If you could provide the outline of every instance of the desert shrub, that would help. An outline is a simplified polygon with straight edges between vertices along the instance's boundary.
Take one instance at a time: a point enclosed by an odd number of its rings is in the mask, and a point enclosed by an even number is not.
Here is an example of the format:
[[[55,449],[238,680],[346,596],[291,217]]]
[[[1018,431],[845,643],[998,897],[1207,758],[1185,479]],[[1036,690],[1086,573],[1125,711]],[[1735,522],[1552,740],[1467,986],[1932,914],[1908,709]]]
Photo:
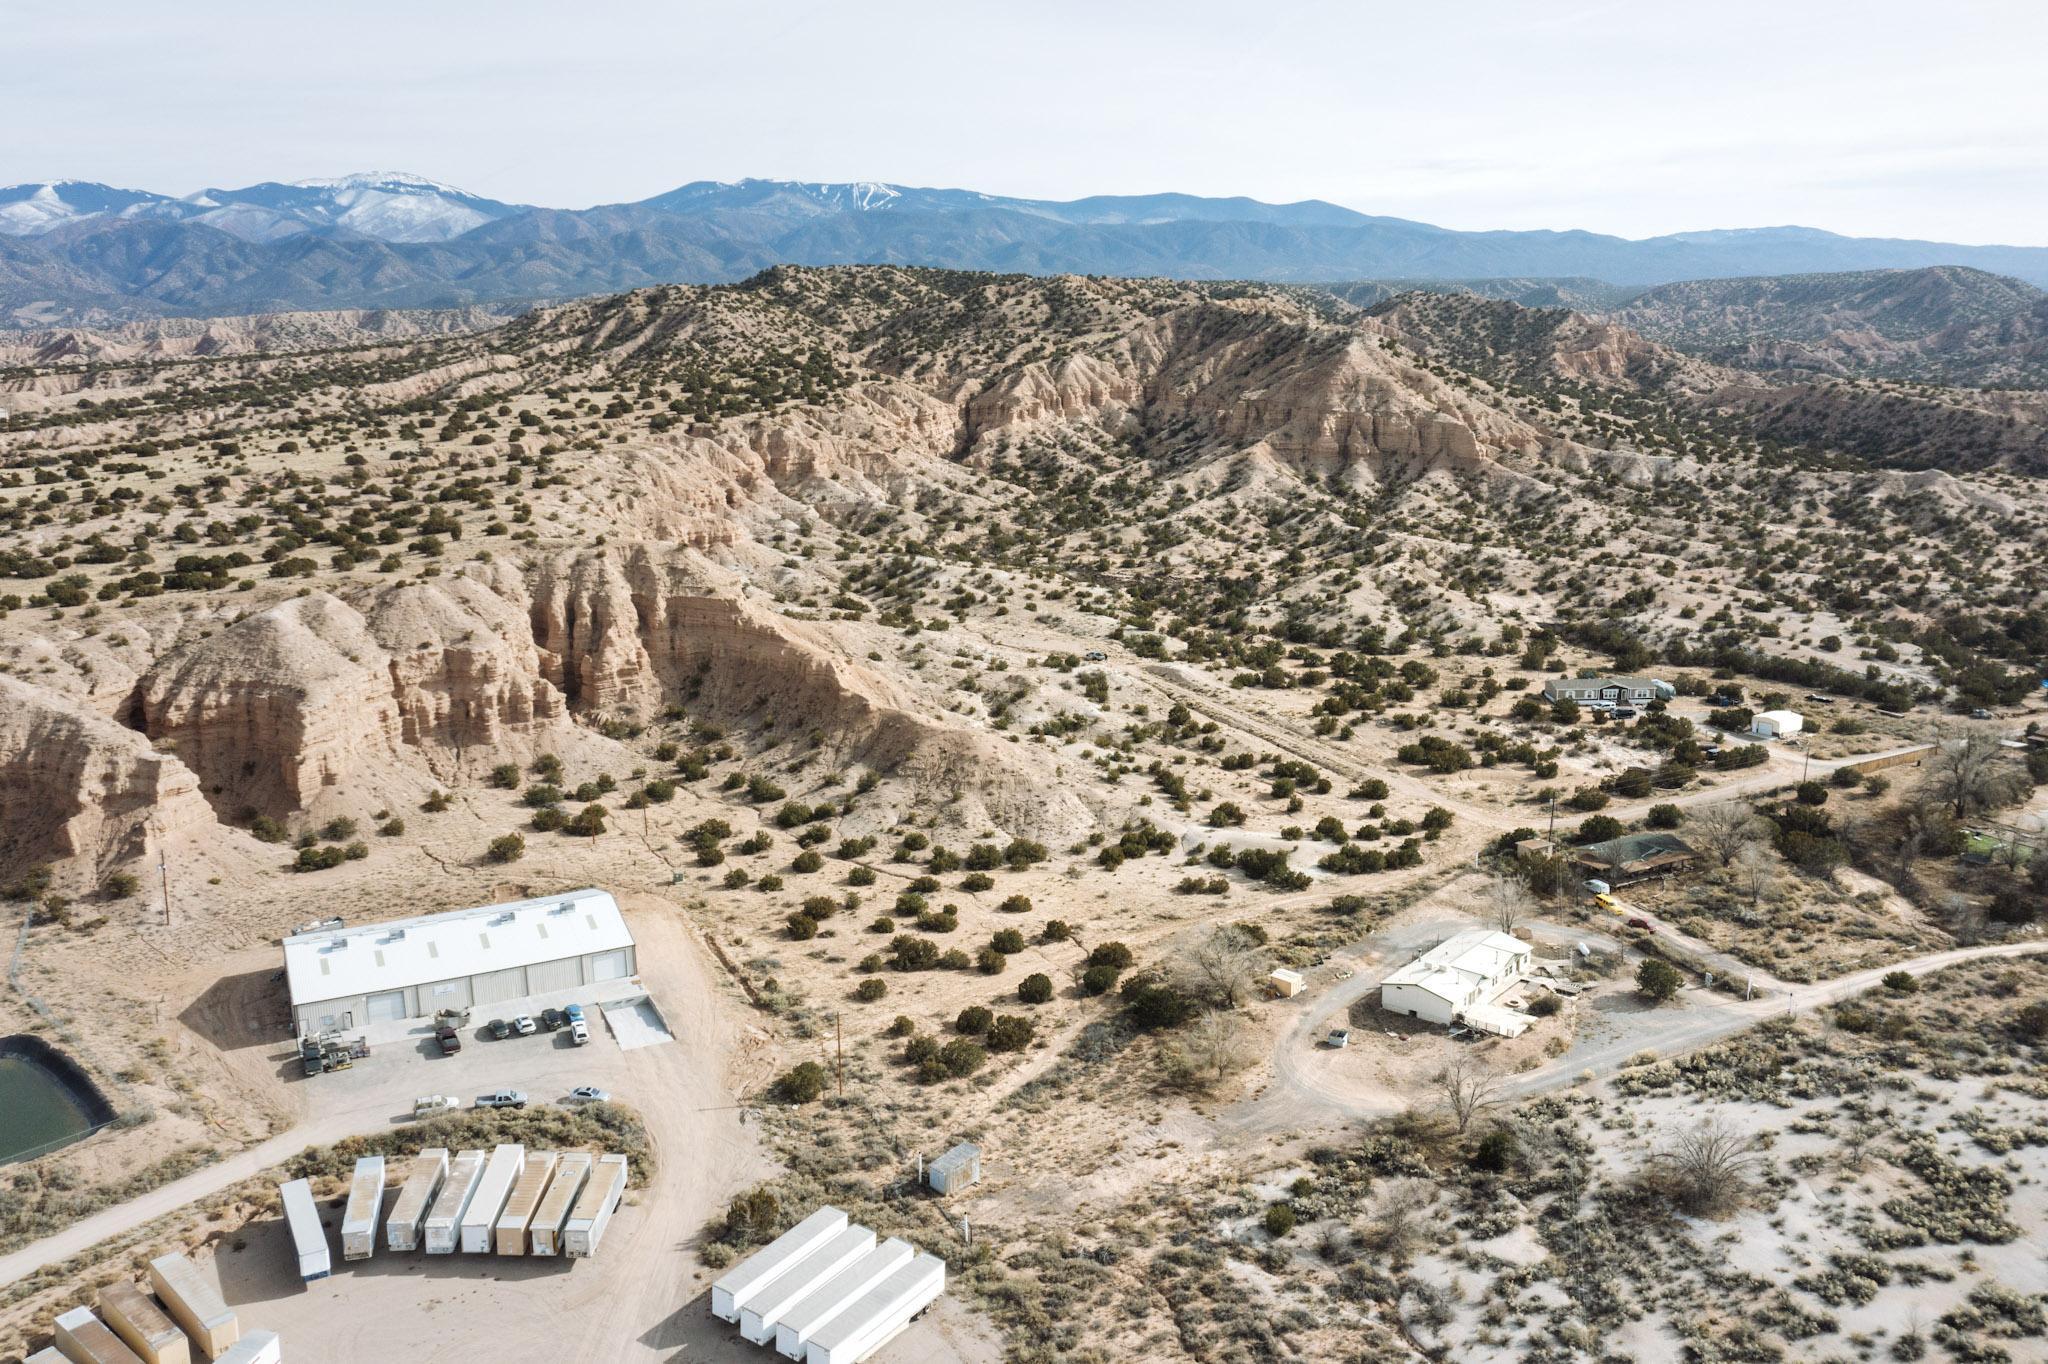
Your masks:
[[[1649,957],[1643,960],[1636,973],[1637,989],[1646,998],[1660,1003],[1675,997],[1684,980],[1676,968],[1659,958]]]
[[[1099,996],[1114,988],[1120,973],[1116,968],[1106,965],[1088,966],[1083,973],[1080,982],[1084,993],[1091,996]]]
[[[1269,1205],[1262,1219],[1264,1228],[1268,1235],[1275,1239],[1283,1238],[1290,1234],[1296,1225],[1296,1214],[1291,1205],[1283,1203]]]
[[[817,921],[800,910],[792,912],[786,916],[785,923],[788,936],[795,941],[806,941],[816,938],[818,931]]]
[[[515,832],[499,836],[491,841],[486,850],[487,859],[492,863],[503,864],[514,862],[523,857],[525,850],[525,841],[522,835]]]
[[[1031,1019],[1015,1015],[1003,1015],[996,1018],[987,1030],[985,1042],[988,1050],[992,1052],[1018,1052],[1028,1047],[1035,1037],[1035,1026]]]
[[[1020,894],[1014,894],[1005,898],[998,906],[999,912],[1012,913],[1029,913],[1033,908],[1033,902],[1027,897]]]
[[[1005,954],[993,947],[985,947],[976,954],[974,960],[975,968],[985,975],[1001,974],[1007,967],[1007,958]]]
[[[1053,996],[1054,988],[1050,977],[1043,973],[1033,973],[1020,982],[1018,989],[1018,997],[1023,1003],[1040,1004],[1050,1001]]]
[[[934,969],[940,963],[940,951],[937,945],[926,938],[906,934],[897,936],[891,940],[889,949],[894,969],[901,971],[917,971]]]
[[[1916,993],[1920,987],[1917,979],[1905,970],[1896,970],[1888,973],[1883,977],[1882,984],[1887,991],[1896,994],[1909,994]]]
[[[1064,920],[1054,919],[1048,921],[1041,930],[1040,935],[1042,942],[1065,942],[1071,939],[1071,928]]]
[[[821,1097],[830,1076],[821,1063],[808,1061],[799,1064],[779,1077],[774,1086],[777,1096],[790,1103],[799,1104],[812,1102]]]
[[[964,1035],[978,1035],[986,1033],[994,1020],[993,1011],[985,1006],[973,1005],[962,1009],[956,1017],[954,1029]]]
[[[853,994],[857,1000],[864,1003],[877,1002],[887,994],[887,983],[879,978],[871,978],[860,981]]]
[[[990,945],[997,951],[1007,955],[1021,953],[1025,948],[1025,942],[1022,933],[1016,929],[1004,929],[994,933]]]

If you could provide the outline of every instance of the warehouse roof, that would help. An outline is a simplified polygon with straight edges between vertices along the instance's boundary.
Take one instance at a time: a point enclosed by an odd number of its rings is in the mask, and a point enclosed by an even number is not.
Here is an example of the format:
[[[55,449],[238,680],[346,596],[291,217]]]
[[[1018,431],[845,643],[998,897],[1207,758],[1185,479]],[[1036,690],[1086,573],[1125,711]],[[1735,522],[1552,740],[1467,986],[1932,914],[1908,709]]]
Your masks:
[[[289,994],[294,1005],[389,990],[632,946],[633,941],[614,898],[602,890],[587,888],[551,896],[376,924],[295,935],[283,940]]]

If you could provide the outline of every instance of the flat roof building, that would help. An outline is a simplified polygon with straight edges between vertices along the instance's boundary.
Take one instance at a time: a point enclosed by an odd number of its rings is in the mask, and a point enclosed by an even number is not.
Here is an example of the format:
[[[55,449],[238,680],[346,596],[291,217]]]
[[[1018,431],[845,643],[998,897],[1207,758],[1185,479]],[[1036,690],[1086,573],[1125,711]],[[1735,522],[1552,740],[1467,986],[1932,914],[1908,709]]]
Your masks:
[[[301,1033],[360,1028],[370,1023],[429,1017],[443,1009],[471,1007],[628,978],[638,970],[635,945],[614,897],[600,889],[586,888],[557,895],[364,926],[297,934],[283,940],[284,961],[294,1022]]]
[[[1387,976],[1381,987],[1381,1004],[1387,1010],[1447,1026],[1475,1006],[1488,1005],[1527,971],[1531,956],[1529,944],[1508,934],[1486,929],[1473,929],[1455,935]]]
[[[1662,680],[1636,677],[1577,677],[1549,679],[1544,685],[1544,697],[1552,702],[1567,699],[1577,702],[1606,701],[1616,703],[1644,703],[1654,700],[1672,700],[1676,694],[1675,686]]]

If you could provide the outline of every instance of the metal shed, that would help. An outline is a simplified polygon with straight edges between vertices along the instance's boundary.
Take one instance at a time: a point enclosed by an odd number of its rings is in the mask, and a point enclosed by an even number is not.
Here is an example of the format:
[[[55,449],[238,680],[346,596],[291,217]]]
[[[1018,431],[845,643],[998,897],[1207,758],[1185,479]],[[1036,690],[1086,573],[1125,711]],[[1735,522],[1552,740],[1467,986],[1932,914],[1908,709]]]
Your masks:
[[[933,1190],[944,1195],[979,1182],[981,1175],[981,1147],[970,1143],[960,1143],[947,1151],[931,1163],[926,1172],[926,1183]]]
[[[374,1023],[429,1017],[443,1009],[482,1005],[629,978],[638,970],[635,946],[615,899],[606,891],[590,888],[558,895],[382,923],[291,935],[282,942],[293,1020],[301,1034],[358,1028]]]

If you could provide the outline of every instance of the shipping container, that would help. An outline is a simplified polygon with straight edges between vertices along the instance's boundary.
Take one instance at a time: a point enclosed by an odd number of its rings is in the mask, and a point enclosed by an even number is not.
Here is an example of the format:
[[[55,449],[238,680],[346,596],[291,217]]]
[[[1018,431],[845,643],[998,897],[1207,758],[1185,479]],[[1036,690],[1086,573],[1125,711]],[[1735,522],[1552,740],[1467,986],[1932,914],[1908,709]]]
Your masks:
[[[413,1158],[385,1224],[387,1248],[393,1251],[413,1251],[419,1248],[420,1229],[430,1205],[448,1173],[449,1153],[445,1148],[427,1148]]]
[[[68,1358],[53,1345],[36,1351],[27,1357],[25,1364],[70,1364]]]
[[[490,1253],[493,1230],[513,1186],[523,1170],[526,1152],[521,1144],[500,1144],[493,1150],[460,1223],[460,1246],[464,1253]]]
[[[281,1342],[277,1334],[269,1331],[253,1331],[221,1357],[219,1364],[281,1364]]]
[[[209,1361],[218,1360],[222,1353],[240,1339],[238,1317],[226,1307],[215,1281],[182,1253],[171,1253],[150,1262],[150,1276],[153,1289],[166,1310],[190,1338],[195,1353]]]
[[[74,1364],[141,1364],[140,1357],[125,1344],[116,1333],[97,1317],[90,1308],[79,1306],[59,1315],[55,1321],[55,1344],[64,1357]]]
[[[341,1251],[343,1260],[361,1260],[370,1258],[374,1254],[385,1191],[385,1159],[381,1156],[365,1156],[356,1160],[340,1232]]]
[[[915,1249],[901,1238],[889,1238],[816,1288],[776,1321],[776,1350],[790,1360],[804,1360],[808,1343],[816,1333],[913,1258]]]
[[[570,1257],[588,1257],[595,1254],[622,1197],[628,1179],[628,1163],[625,1155],[605,1154],[594,1161],[587,1181],[562,1229],[561,1246],[563,1254]]]
[[[294,1246],[298,1273],[303,1281],[309,1282],[326,1277],[331,1273],[331,1252],[308,1179],[297,1179],[281,1184],[280,1192],[285,1220]]]
[[[920,1254],[819,1330],[807,1345],[807,1364],[859,1364],[887,1343],[944,1292],[945,1263],[930,1254]]]
[[[807,1295],[849,1265],[870,1253],[876,1245],[873,1231],[851,1223],[806,1256],[799,1258],[752,1296],[741,1312],[740,1326],[743,1337],[751,1343],[764,1344],[773,1340],[776,1324]]]
[[[723,1275],[713,1285],[711,1307],[714,1315],[725,1321],[738,1323],[741,1312],[756,1293],[790,1264],[808,1254],[848,1225],[846,1214],[837,1208],[825,1206],[819,1208],[788,1231]]]
[[[131,1282],[122,1281],[102,1287],[98,1299],[101,1317],[146,1364],[190,1364],[191,1350],[187,1337],[152,1298]]]
[[[494,1248],[498,1255],[523,1255],[527,1253],[529,1227],[550,1180],[558,1159],[555,1153],[531,1153],[526,1156],[522,1171],[495,1225]]]
[[[452,1254],[460,1247],[460,1224],[483,1172],[487,1153],[480,1149],[459,1151],[451,1164],[449,1171],[422,1224],[423,1249],[429,1254]]]
[[[561,1253],[561,1233],[587,1178],[594,1159],[589,1153],[577,1152],[563,1155],[529,1226],[529,1251],[535,1256],[553,1256]]]

